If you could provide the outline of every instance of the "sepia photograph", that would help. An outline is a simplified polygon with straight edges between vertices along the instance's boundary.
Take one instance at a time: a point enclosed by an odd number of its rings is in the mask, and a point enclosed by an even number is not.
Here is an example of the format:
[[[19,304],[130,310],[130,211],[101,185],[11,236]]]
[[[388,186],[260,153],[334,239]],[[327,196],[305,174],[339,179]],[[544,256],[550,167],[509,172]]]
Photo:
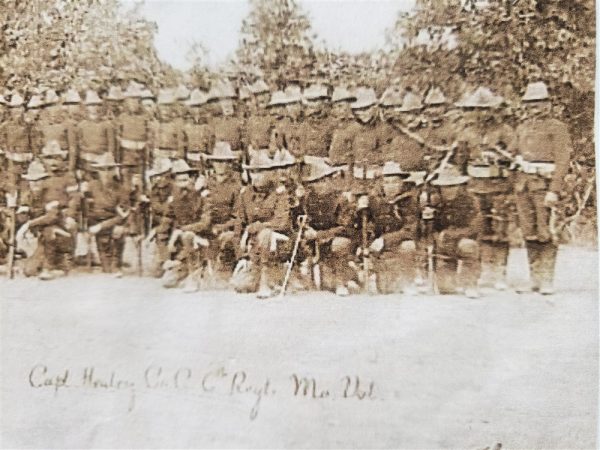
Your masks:
[[[196,448],[391,449],[596,449],[600,447],[598,240],[595,122],[596,3],[589,0],[1,0],[0,9],[0,449],[192,449]]]

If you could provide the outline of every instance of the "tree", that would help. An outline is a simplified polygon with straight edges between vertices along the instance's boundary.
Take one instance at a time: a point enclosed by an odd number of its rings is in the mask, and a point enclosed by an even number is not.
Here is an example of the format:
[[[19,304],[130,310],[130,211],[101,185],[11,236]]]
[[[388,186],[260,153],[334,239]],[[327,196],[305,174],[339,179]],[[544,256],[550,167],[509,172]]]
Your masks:
[[[156,25],[143,19],[136,8],[126,12],[117,0],[87,0],[74,2],[66,0],[5,0],[0,12],[0,22],[3,32],[0,38],[0,82],[12,89],[30,90],[42,85],[63,89],[69,86],[75,81],[81,84],[79,88],[100,88],[120,76],[139,79],[149,83],[163,75],[168,68],[158,59],[154,46],[154,36],[157,30]]]
[[[311,27],[309,19],[295,0],[250,0],[250,12],[248,16],[242,23],[240,45],[236,53],[237,62],[242,78],[254,76],[261,73],[270,81],[279,84],[283,84],[285,80],[293,78],[299,79],[308,78],[315,66],[316,60],[313,44],[313,39],[317,36],[311,35]]]

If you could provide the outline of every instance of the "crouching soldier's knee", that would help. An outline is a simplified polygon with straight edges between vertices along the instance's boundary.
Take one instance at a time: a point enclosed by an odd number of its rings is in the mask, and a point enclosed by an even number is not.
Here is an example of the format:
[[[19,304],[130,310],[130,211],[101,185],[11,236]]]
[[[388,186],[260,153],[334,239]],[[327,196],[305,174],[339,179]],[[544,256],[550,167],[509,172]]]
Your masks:
[[[338,255],[349,254],[352,249],[352,243],[350,239],[343,237],[336,237],[332,239],[331,246],[331,250],[332,254]]]
[[[472,239],[462,238],[458,243],[457,249],[459,258],[468,259],[479,259],[479,245],[477,241]]]

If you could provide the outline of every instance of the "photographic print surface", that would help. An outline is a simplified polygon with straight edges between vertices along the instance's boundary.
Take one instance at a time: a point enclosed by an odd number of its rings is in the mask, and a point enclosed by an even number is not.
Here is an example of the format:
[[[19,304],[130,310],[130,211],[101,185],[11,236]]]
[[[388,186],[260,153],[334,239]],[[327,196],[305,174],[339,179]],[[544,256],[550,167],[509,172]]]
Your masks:
[[[0,5],[0,375],[0,443],[3,448],[260,448],[592,449],[598,446],[598,251],[594,123],[595,94],[596,12],[593,0],[342,0],[127,1],[7,0]]]

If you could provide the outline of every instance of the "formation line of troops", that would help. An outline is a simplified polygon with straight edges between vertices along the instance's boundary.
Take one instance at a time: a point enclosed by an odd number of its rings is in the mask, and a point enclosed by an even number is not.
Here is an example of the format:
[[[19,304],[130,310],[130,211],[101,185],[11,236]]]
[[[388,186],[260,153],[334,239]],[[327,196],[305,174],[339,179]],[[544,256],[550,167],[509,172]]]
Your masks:
[[[316,83],[303,88],[296,82],[274,92],[261,80],[238,88],[227,81],[214,82],[209,91],[180,86],[153,92],[132,80],[127,86],[113,86],[105,92],[67,90],[60,95],[50,88],[25,98],[17,91],[0,99],[0,262],[7,274],[51,280],[75,270],[101,271],[119,276],[126,270],[160,278],[163,286],[189,292],[229,285],[239,292],[255,292],[260,299],[300,290],[330,290],[341,296],[359,293],[460,293],[476,299],[485,287],[504,291],[511,235],[520,229],[529,259],[530,283],[518,290],[552,294],[557,247],[554,212],[569,165],[572,146],[566,125],[552,117],[552,101],[544,82],[529,83],[521,101],[526,117],[518,122],[506,115],[506,101],[482,85],[453,102],[436,86],[423,94],[390,85],[380,97],[369,87],[350,88]]]

